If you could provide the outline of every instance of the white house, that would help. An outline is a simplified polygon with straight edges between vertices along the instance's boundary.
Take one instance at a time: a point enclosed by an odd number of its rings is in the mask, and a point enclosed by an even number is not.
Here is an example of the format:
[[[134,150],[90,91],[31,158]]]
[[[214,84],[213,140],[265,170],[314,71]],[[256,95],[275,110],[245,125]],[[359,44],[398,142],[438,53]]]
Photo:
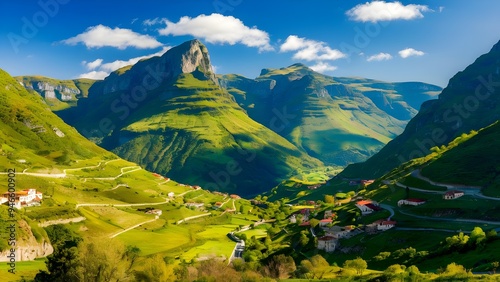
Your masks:
[[[364,215],[370,214],[381,209],[376,202],[369,200],[362,200],[360,201],[359,201],[355,204],[360,210],[363,216]]]
[[[10,202],[10,200],[13,196],[15,200],[14,203],[14,207],[15,207],[19,209],[23,207],[38,205],[39,205],[42,200],[43,196],[43,194],[35,189],[26,189],[18,192],[14,192],[14,195],[10,195],[13,193],[7,192],[3,193],[3,195],[2,195],[4,199],[0,200],[0,202],[5,203]]]
[[[320,250],[324,250],[327,252],[332,252],[335,250],[337,241],[333,236],[324,236],[319,238],[318,239],[318,244],[317,248]]]
[[[320,219],[319,225],[320,227],[324,227],[327,226],[327,225],[332,223],[334,221],[331,219],[322,219],[321,221]]]
[[[384,231],[392,228],[395,227],[396,223],[395,221],[383,220],[382,220],[378,222],[377,226],[377,230],[382,231]]]
[[[398,201],[398,206],[407,205],[416,206],[424,204],[427,201],[423,199],[409,198],[411,199],[403,199]]]
[[[461,197],[464,195],[464,192],[456,190],[446,192],[443,196],[443,199],[447,200],[454,199]]]
[[[174,192],[170,192],[166,195],[170,198],[173,198],[175,196]]]
[[[296,216],[294,215],[290,216],[289,219],[290,223],[296,223],[297,221],[296,220]]]

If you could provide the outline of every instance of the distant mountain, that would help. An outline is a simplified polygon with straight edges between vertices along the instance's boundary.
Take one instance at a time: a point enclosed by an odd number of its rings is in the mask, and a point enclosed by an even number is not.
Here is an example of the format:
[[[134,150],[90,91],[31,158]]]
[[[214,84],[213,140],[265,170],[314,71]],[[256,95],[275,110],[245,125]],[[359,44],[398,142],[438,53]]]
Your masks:
[[[473,63],[450,79],[448,86],[443,90],[438,99],[425,102],[416,116],[410,121],[402,134],[390,142],[379,152],[365,162],[348,166],[341,174],[346,177],[355,177],[372,178],[381,176],[402,163],[414,158],[423,156],[428,154],[431,147],[440,146],[449,142],[459,135],[488,126],[500,119],[500,60],[500,41],[488,53],[481,56]]]
[[[69,126],[50,110],[41,96],[27,91],[19,82],[4,71],[0,69],[0,167],[4,169],[14,167],[19,167],[20,163],[25,164],[30,164],[39,168],[49,168],[56,164],[65,164],[73,160],[91,158],[95,156],[114,156],[83,137],[73,128]]]
[[[360,78],[336,78],[320,74],[301,64],[295,64],[286,68],[262,70],[261,75],[255,79],[250,79],[237,75],[227,75],[219,77],[220,84],[228,90],[248,113],[250,117],[270,128],[310,155],[330,165],[345,166],[350,163],[362,161],[379,151],[385,144],[402,132],[408,120],[416,114],[421,103],[431,99],[441,91],[440,87],[419,82],[391,83]]]
[[[88,90],[96,80],[88,79],[61,80],[40,76],[19,76],[14,78],[28,90],[34,91],[41,95],[52,110],[57,111],[76,106],[77,100],[88,96]]]
[[[90,89],[88,98],[78,100],[78,106],[58,113],[87,137],[124,158],[142,165],[149,170],[168,175],[180,181],[198,184],[208,189],[228,191],[246,195],[258,193],[268,190],[298,169],[307,169],[323,166],[322,162],[309,156],[276,133],[251,119],[228,92],[220,87],[213,72],[207,48],[197,40],[192,40],[171,49],[160,57],[151,58],[113,72],[105,80],[94,83]]]

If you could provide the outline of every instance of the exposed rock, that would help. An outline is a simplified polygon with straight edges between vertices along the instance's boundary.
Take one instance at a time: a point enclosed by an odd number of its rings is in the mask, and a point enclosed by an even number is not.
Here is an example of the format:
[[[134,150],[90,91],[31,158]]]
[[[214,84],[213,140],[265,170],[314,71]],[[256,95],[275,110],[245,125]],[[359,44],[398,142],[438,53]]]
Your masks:
[[[30,227],[26,221],[20,220],[18,224],[17,228],[21,229],[25,232],[22,233],[28,234],[28,238],[17,238],[16,257],[16,262],[23,261],[31,261],[37,258],[45,257],[53,253],[54,250],[51,244],[45,239],[43,239],[38,243],[32,232]],[[6,256],[10,253],[7,251],[3,251],[5,252],[0,252],[0,262],[5,262],[9,260]]]

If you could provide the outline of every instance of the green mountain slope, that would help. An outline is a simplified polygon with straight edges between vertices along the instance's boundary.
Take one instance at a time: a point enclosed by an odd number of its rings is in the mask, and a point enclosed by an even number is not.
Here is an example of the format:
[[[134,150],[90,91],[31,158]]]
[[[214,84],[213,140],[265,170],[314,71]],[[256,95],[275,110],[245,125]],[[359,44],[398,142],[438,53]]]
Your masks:
[[[87,97],[89,89],[96,80],[88,79],[61,80],[40,76],[19,76],[14,78],[28,90],[34,91],[41,95],[52,111],[59,111],[71,107],[76,106],[78,98]]]
[[[221,84],[234,96],[236,100],[248,113],[250,117],[272,129],[302,150],[328,164],[342,166],[364,160],[378,151],[390,140],[402,132],[407,121],[416,114],[420,103],[429,99],[441,91],[439,87],[422,83],[393,83],[357,78],[334,78],[317,73],[301,64],[295,64],[289,67],[278,69],[264,69],[259,77],[254,80],[237,75],[226,75],[219,78]]]
[[[67,125],[51,111],[41,96],[29,92],[7,73],[0,69],[0,142],[1,146],[0,165],[3,168],[19,167],[20,163],[27,164],[36,164],[40,167],[50,167],[55,164],[64,164],[74,160],[94,157],[99,155],[106,156],[114,155],[97,146],[83,137],[73,128]]]
[[[427,155],[431,147],[446,144],[461,134],[488,126],[499,119],[500,105],[499,90],[500,82],[500,43],[497,43],[490,52],[481,56],[471,65],[451,78],[448,85],[442,92],[437,100],[429,101],[423,104],[418,114],[410,121],[402,134],[390,142],[379,152],[365,162],[352,165],[346,168],[342,174],[346,177],[356,177],[371,178],[381,176],[400,164],[414,158]]]
[[[243,195],[255,194],[269,189],[298,169],[306,170],[324,165],[319,161],[307,155],[282,137],[250,118],[226,91],[219,86],[211,69],[209,56],[205,46],[196,39],[173,48],[162,56],[142,61],[133,66],[116,71],[103,81],[95,83],[90,90],[88,99],[80,99],[77,108],[66,111],[63,114],[67,121],[75,125],[83,134],[124,158],[139,163],[149,170],[168,175],[183,182],[196,183],[208,189],[236,192]]]

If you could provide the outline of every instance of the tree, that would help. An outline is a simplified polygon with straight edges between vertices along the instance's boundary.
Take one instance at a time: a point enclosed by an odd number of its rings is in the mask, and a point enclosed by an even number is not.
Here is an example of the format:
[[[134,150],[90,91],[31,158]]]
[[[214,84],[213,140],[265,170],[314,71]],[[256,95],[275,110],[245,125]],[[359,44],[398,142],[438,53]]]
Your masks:
[[[475,244],[477,246],[484,242],[486,239],[486,233],[479,227],[475,227],[472,231],[470,235],[470,240],[471,244]]]
[[[390,266],[384,271],[384,276],[387,277],[388,280],[390,280],[394,279],[399,276],[403,276],[405,272],[406,267],[399,264],[395,264]]]
[[[353,260],[349,260],[345,261],[344,266],[344,268],[348,268],[356,270],[356,272],[358,275],[362,275],[365,269],[366,271],[367,267],[367,262],[361,258],[359,257]]]
[[[97,238],[84,241],[79,247],[80,261],[79,270],[82,277],[82,281],[87,282],[116,281],[124,279],[128,277],[127,271],[129,262],[126,256],[126,247],[118,241],[110,239],[105,237],[106,238]]]
[[[334,203],[335,201],[335,199],[333,195],[325,195],[324,197],[325,203]]]
[[[285,279],[289,278],[291,274],[296,270],[296,266],[294,261],[292,257],[283,255],[285,254],[279,254],[281,255],[276,255],[271,258],[268,263],[264,268],[264,272],[268,276],[272,278]]]
[[[491,268],[494,274],[496,274],[496,271],[499,266],[499,262],[497,261],[491,263]]]
[[[318,219],[314,218],[312,218],[311,220],[310,218],[310,223],[311,227],[315,228],[320,222]]]
[[[173,277],[174,271],[173,266],[166,264],[163,257],[158,254],[146,259],[144,263],[144,270],[135,272],[134,275],[135,281],[140,282],[145,281],[152,282],[156,282],[173,281]]]

